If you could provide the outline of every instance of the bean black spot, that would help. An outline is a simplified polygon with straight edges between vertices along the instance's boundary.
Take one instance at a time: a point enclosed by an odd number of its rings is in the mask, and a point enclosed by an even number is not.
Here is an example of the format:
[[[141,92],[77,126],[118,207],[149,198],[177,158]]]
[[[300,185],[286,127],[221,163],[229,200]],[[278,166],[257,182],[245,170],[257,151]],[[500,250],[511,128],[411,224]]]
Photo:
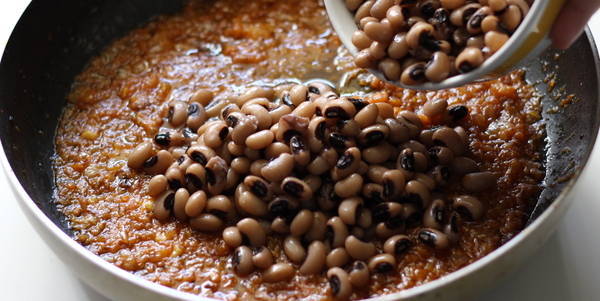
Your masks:
[[[444,209],[441,207],[437,207],[433,209],[433,216],[436,222],[441,223],[443,222],[444,216]]]
[[[166,210],[172,210],[174,206],[175,195],[174,193],[170,193],[165,199],[163,205]]]
[[[291,98],[289,94],[290,93],[285,93],[282,98],[282,103],[284,103],[284,104],[289,106],[293,106],[293,101],[292,103]]]
[[[374,131],[367,133],[365,137],[366,141],[366,145],[369,146],[377,145],[378,144],[385,139],[385,135],[383,132],[379,131]]]
[[[222,140],[226,140],[225,139],[229,133],[229,129],[228,127],[224,127],[220,130],[219,134],[219,138]]]
[[[473,221],[474,219],[471,213],[468,209],[463,206],[459,206],[459,207],[455,209],[458,214],[459,214],[467,220],[469,221]]]
[[[239,118],[233,115],[228,115],[226,119],[226,123],[231,127],[236,127],[239,121]]]
[[[389,218],[383,222],[389,229],[397,229],[399,228],[405,224],[404,221],[401,216],[396,216],[398,217]]]
[[[198,104],[194,103],[188,106],[188,110],[187,112],[188,116],[196,115],[198,112],[199,108]]]
[[[421,65],[420,67],[412,68],[412,69],[409,74],[410,78],[415,81],[420,81],[425,80],[425,67],[424,69]]]
[[[285,192],[295,197],[299,197],[302,193],[304,189],[303,190],[303,186],[299,183],[293,181],[289,181],[284,184],[283,189]]]
[[[416,164],[414,154],[410,153],[406,153],[401,159],[401,167],[406,170],[409,171],[415,171],[415,166]]]
[[[385,180],[383,183],[383,195],[386,197],[388,197],[394,194],[395,188],[394,190],[394,185],[393,181],[389,180]]]
[[[343,149],[347,146],[345,144],[348,139],[343,135],[339,133],[335,132],[333,132],[332,134],[331,132],[329,142],[331,145],[332,146],[337,149]]]
[[[191,138],[194,134],[194,132],[189,128],[184,128],[182,131],[184,137],[187,138]]]
[[[198,189],[202,188],[203,184],[200,178],[193,174],[186,174],[185,176],[186,182],[191,184],[197,189]]]
[[[354,106],[355,107],[357,112],[361,110],[368,105],[368,103],[362,99],[356,98],[347,98],[347,100],[351,102]]]
[[[375,271],[378,273],[386,273],[390,272],[394,270],[394,266],[392,264],[385,262],[379,264],[375,267]]]
[[[176,190],[182,187],[182,182],[176,179],[170,179],[172,180],[168,180],[169,187],[173,190]]]
[[[158,157],[156,156],[152,156],[143,163],[143,167],[145,168],[149,168],[155,166],[158,161]]]
[[[160,133],[155,136],[154,141],[156,144],[161,146],[165,147],[169,146],[171,142],[170,138],[170,134],[168,132],[166,133]]]
[[[400,255],[408,251],[412,244],[409,239],[403,239],[398,241],[397,241],[394,247],[394,251],[396,255]]]
[[[438,41],[430,35],[426,34],[422,34],[420,38],[420,42],[421,46],[426,49],[433,52],[438,51],[440,50],[440,46],[439,41]],[[421,68],[416,68],[419,69]]]
[[[463,22],[464,24],[468,23],[468,21],[478,9],[479,8],[473,7],[466,9],[463,13]]]
[[[375,222],[380,223],[378,222],[383,222],[389,219],[391,216],[390,212],[389,212],[387,204],[379,204],[372,209],[372,217]]]
[[[419,239],[425,244],[430,246],[434,246],[435,245],[435,241],[436,239],[434,234],[429,231],[421,231],[418,235]]]
[[[382,194],[377,191],[371,191],[366,197],[366,201],[369,203],[374,204],[378,204],[382,202],[383,202],[383,198]]]
[[[180,165],[184,163],[186,158],[184,157],[186,156],[181,156],[177,159],[177,163]]]
[[[293,137],[297,136],[301,136],[301,133],[295,130],[291,129],[290,129],[286,131],[283,136],[285,141],[288,143],[290,142]]]
[[[452,214],[450,217],[449,222],[450,228],[452,232],[456,233],[459,231],[458,226],[458,215],[456,214]]]
[[[325,117],[330,118],[339,118],[346,119],[349,117],[348,116],[344,110],[340,107],[333,107],[326,110],[325,115]]]
[[[206,171],[206,180],[208,184],[213,185],[216,183],[216,177],[213,171],[212,170],[207,168]]]
[[[318,88],[311,86],[309,86],[308,89],[309,92],[315,94],[319,95],[321,94]]]
[[[336,295],[340,292],[341,286],[339,278],[335,275],[334,275],[329,279],[329,283],[331,288],[334,295]]]
[[[354,156],[353,155],[348,153],[344,153],[339,159],[337,162],[336,167],[341,169],[345,169],[349,167],[350,167],[354,160]]]
[[[236,252],[234,252],[232,259],[232,263],[235,265],[239,265],[241,260],[241,252],[240,250],[236,250]]]
[[[449,20],[449,13],[446,9],[442,8],[438,8],[434,13],[431,20],[429,21],[435,25],[440,24],[444,24],[448,22]]]
[[[267,187],[264,183],[260,181],[255,181],[250,187],[251,192],[253,192],[256,196],[260,197],[264,197],[266,196],[268,192],[268,188]]]
[[[207,161],[207,159],[205,155],[198,151],[196,151],[191,153],[191,159],[194,161],[203,165],[206,165]]]
[[[417,194],[405,194],[399,198],[399,202],[401,203],[408,204],[413,204],[419,206],[423,205],[422,204],[422,201],[419,195]]]
[[[429,149],[428,148],[428,153],[429,157],[434,165],[437,165],[439,162],[439,158],[438,156],[441,149],[439,149],[441,148],[436,146]]]
[[[293,136],[290,140],[290,147],[291,149],[293,154],[297,154],[301,152],[306,150],[306,146],[305,146],[303,141],[301,140],[299,136]]]
[[[421,15],[422,13],[425,17],[429,18],[433,16],[436,10],[436,7],[431,2],[427,2],[429,3],[425,3],[422,7],[421,5]]]
[[[474,28],[478,28],[481,27],[481,24],[484,17],[484,15],[478,14],[479,15],[475,15],[470,19],[469,24],[470,26]]]
[[[168,117],[169,122],[172,122],[172,118],[174,113],[174,109],[173,107],[169,107],[168,114],[167,119]]]
[[[462,105],[452,106],[448,111],[449,115],[451,116],[453,121],[458,121],[464,118],[468,115],[468,110],[466,106]]]
[[[315,137],[320,140],[324,140],[325,139],[325,135],[326,127],[327,126],[325,121],[319,123],[316,128],[315,131]]]

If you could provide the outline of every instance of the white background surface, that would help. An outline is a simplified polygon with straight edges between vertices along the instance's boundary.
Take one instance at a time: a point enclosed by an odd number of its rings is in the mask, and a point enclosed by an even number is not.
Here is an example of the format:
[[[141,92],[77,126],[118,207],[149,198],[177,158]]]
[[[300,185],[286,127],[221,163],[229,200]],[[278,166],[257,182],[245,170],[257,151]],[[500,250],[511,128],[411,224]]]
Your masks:
[[[591,161],[574,191],[576,201],[563,220],[556,234],[519,270],[483,296],[479,300],[503,301],[508,300],[546,300],[553,301],[576,300],[600,300],[600,210],[598,180],[600,176],[600,148],[596,148]],[[102,296],[88,288],[68,271],[42,241],[25,219],[9,189],[3,172],[0,172],[0,237],[2,244],[0,251],[0,300],[106,300]],[[1,0],[0,5],[0,54],[13,27],[29,0]],[[598,41],[600,39],[600,16],[598,13],[590,24]]]

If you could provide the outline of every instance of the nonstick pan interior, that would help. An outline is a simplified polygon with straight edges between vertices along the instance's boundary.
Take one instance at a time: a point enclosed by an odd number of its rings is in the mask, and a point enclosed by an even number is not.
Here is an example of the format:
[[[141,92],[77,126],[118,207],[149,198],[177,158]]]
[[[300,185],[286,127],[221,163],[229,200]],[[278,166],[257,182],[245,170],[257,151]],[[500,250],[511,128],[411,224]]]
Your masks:
[[[19,22],[6,48],[0,67],[0,136],[3,147],[10,164],[21,184],[40,209],[63,231],[71,235],[66,221],[53,204],[54,196],[53,192],[54,180],[51,166],[54,149],[54,133],[71,84],[75,76],[82,71],[87,61],[95,55],[112,41],[157,15],[174,13],[182,8],[184,0],[96,0],[86,1],[68,0],[52,1],[34,0]],[[532,220],[539,216],[576,177],[587,160],[596,138],[598,126],[598,61],[595,46],[589,34],[581,37],[570,50],[560,53],[548,50],[542,58],[531,63],[527,72],[527,80],[536,84],[543,97],[544,116],[547,132],[545,165],[547,169],[544,189],[530,218]],[[577,99],[563,108],[554,96],[563,86],[565,94],[575,93]],[[558,76],[554,92],[548,94],[545,79],[555,65]],[[557,109],[558,113],[548,113]]]

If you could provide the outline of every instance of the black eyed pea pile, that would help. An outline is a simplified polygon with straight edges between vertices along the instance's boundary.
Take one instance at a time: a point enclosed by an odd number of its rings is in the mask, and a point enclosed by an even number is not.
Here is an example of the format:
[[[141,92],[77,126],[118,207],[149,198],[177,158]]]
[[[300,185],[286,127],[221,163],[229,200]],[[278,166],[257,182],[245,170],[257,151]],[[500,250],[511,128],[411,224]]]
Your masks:
[[[483,64],[485,60],[501,49],[518,27],[529,11],[533,0],[346,0],[346,6],[355,16],[355,20],[359,28],[352,36],[352,42],[360,51],[354,59],[357,67],[379,69],[388,80],[399,81],[406,85],[417,85],[427,82],[439,82],[449,77],[469,72]]]
[[[142,142],[129,156],[129,167],[154,175],[148,186],[148,193],[155,198],[154,216],[161,221],[175,218],[202,232],[220,232],[224,241],[233,251],[231,262],[236,273],[242,277],[258,271],[265,282],[289,281],[296,274],[326,276],[333,295],[339,299],[348,299],[352,292],[368,285],[372,275],[395,272],[397,268],[397,260],[416,244],[422,244],[437,251],[446,250],[459,240],[459,223],[479,220],[485,215],[485,205],[473,194],[493,188],[497,179],[492,173],[480,170],[476,162],[466,156],[467,146],[465,129],[452,125],[469,114],[467,108],[461,105],[449,106],[445,100],[431,100],[423,107],[423,113],[433,118],[447,120],[447,124],[425,129],[416,113],[404,111],[395,116],[392,107],[387,103],[371,104],[358,97],[340,97],[330,86],[317,82],[308,85],[292,84],[274,87],[253,87],[239,97],[213,100],[209,92],[199,93],[188,102],[175,101],[169,105],[168,116],[153,142]],[[288,261],[277,262],[266,242],[277,238]],[[445,192],[450,183],[460,183],[465,194],[451,195]]]

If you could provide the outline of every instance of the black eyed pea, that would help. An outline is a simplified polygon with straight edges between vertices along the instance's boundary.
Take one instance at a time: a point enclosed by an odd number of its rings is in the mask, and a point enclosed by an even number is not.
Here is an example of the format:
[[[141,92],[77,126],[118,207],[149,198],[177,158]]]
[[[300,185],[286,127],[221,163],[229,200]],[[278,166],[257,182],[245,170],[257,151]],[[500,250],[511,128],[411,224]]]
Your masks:
[[[380,117],[383,119],[392,118],[394,114],[394,107],[390,104],[386,102],[378,102],[376,104],[378,108],[379,117]]]
[[[184,124],[187,118],[187,110],[188,106],[186,102],[179,101],[175,101],[169,104],[168,114],[168,117],[167,117],[170,124],[175,127],[179,127],[179,126]]]
[[[349,262],[350,258],[346,250],[342,247],[338,247],[330,251],[327,255],[326,260],[326,264],[328,268],[337,267],[341,267],[345,265]]]
[[[299,238],[294,236],[287,236],[283,242],[283,250],[289,260],[294,263],[298,264],[302,263],[305,259],[307,254],[305,249],[302,244]]]
[[[344,179],[337,182],[334,186],[334,190],[337,195],[342,198],[349,198],[358,195],[362,189],[363,183],[363,177],[357,173],[355,173],[350,175]]]
[[[185,152],[185,150],[181,150],[181,151],[182,154],[177,157],[176,161],[177,165],[180,169],[181,170],[185,172],[185,171],[188,167],[194,163],[194,162]],[[173,154],[175,158],[176,157],[175,154],[176,154],[174,150]],[[178,148],[177,153],[181,152]]]
[[[504,28],[509,31],[515,31],[521,22],[523,17],[523,14],[520,8],[516,5],[509,5],[500,16],[501,23]]]
[[[185,182],[184,175],[182,171],[179,168],[175,167],[170,167],[165,173],[165,178],[166,176],[168,182],[169,188],[175,190],[181,188]]]
[[[395,256],[399,256],[404,254],[412,247],[412,242],[408,236],[400,234],[389,237],[383,245],[383,249],[385,253]]]
[[[435,131],[432,137],[435,145],[448,147],[456,156],[461,156],[465,149],[465,144],[463,140],[453,129],[446,127],[441,127]]]
[[[482,32],[482,23],[485,17],[489,16],[493,16],[494,12],[491,8],[487,6],[483,6],[476,11],[471,15],[466,23],[466,27],[468,32],[473,35],[478,34]],[[478,47],[481,48],[483,47]]]
[[[357,171],[360,165],[361,159],[361,151],[355,147],[351,147],[346,150],[338,159],[334,168],[332,171],[332,176],[333,180],[339,180],[344,178]]]
[[[233,141],[229,141],[227,144],[227,149],[232,156],[244,156],[245,146],[237,144]]]
[[[257,150],[263,149],[267,147],[272,143],[274,138],[274,134],[269,130],[263,130],[258,132],[257,132],[247,137],[245,142],[246,146],[252,149]]]
[[[307,84],[309,94],[320,95],[324,95],[330,92],[333,92],[334,88],[331,84],[324,81],[317,80],[315,81],[311,81],[311,82]]]
[[[455,66],[457,70],[461,73],[465,73],[469,72],[478,67],[484,62],[484,57],[482,52],[479,48],[473,47],[466,47],[457,57],[455,62]]]
[[[356,173],[357,173],[362,176],[366,175],[368,171],[369,167],[369,166],[365,161],[361,161]]]
[[[397,33],[394,37],[387,49],[387,55],[392,59],[400,60],[404,58],[409,52],[409,46],[406,37],[406,33]]]
[[[262,177],[269,181],[274,182],[278,182],[283,180],[283,179],[291,174],[294,167],[294,158],[291,154],[283,153],[276,158],[267,163],[260,171]]]
[[[447,54],[441,51],[436,51],[433,55],[432,59],[426,64],[425,69],[425,77],[429,80],[433,82],[440,82],[445,79],[449,76],[451,71],[450,60]]]
[[[327,120],[323,117],[322,116],[318,116],[318,117],[313,118],[309,123],[308,129],[310,136],[314,137],[317,139],[322,141],[326,139],[328,132],[327,124]]]
[[[207,200],[206,209],[205,207],[206,212],[212,214],[221,218],[221,219],[225,219],[232,216],[235,212],[234,204],[228,196],[222,195],[217,195],[212,197]]]
[[[405,180],[406,182],[405,176],[403,172],[397,169],[389,170],[384,172],[381,176],[381,184],[383,187],[383,197],[388,199],[396,197],[400,195],[404,192],[405,184]]]
[[[292,109],[290,106],[282,104],[275,108],[269,111],[269,114],[271,118],[271,124],[277,124],[277,123],[282,116],[292,113]]]
[[[269,87],[256,86],[248,89],[240,96],[240,101],[241,103],[245,103],[253,99],[258,98],[265,98],[269,100],[271,100],[274,98],[275,94],[273,89]]]
[[[384,201],[383,190],[383,186],[379,184],[371,183],[367,183],[367,184],[363,186],[362,193],[362,195],[367,203],[372,204],[376,204],[380,203]]]
[[[257,121],[257,125],[259,130],[264,130],[269,128],[272,124],[272,120],[267,109],[261,105],[255,104],[250,104],[242,106],[242,112],[248,115],[251,115],[255,117]]]
[[[330,218],[327,222],[326,232],[325,236],[327,241],[328,241],[332,248],[344,247],[345,241],[349,234],[348,229],[346,225],[340,217],[335,216],[335,217]]]
[[[246,213],[253,216],[262,217],[268,214],[267,202],[266,204],[262,199],[258,197],[250,191],[242,191],[236,199],[236,203],[237,207]]]
[[[191,102],[195,102],[200,104],[204,106],[208,105],[213,99],[215,94],[211,91],[207,89],[199,89],[193,93],[189,100]]]
[[[346,136],[351,137],[355,137],[359,135],[361,131],[361,128],[357,122],[353,119],[348,119],[346,120],[338,120],[337,124],[337,128],[340,133]]]
[[[294,136],[298,135],[302,136],[307,133],[308,127],[310,121],[308,118],[292,114],[288,114],[283,116],[279,121],[276,136],[277,141],[289,143],[289,140]]]
[[[358,219],[360,216],[363,206],[363,202],[362,198],[358,197],[354,197],[343,200],[340,204],[338,208],[338,215],[341,219],[346,225],[353,225],[357,224]]]
[[[386,51],[388,46],[387,43],[380,42],[374,41],[372,43],[368,49],[369,52],[371,57],[377,61],[384,59],[386,55]]]
[[[185,206],[185,214],[190,217],[196,217],[200,215],[206,207],[207,201],[207,195],[203,190],[199,190],[192,194],[189,198]]]
[[[231,137],[232,141],[238,145],[245,145],[247,138],[256,132],[258,128],[258,121],[256,117],[252,116],[246,116],[238,119],[237,123],[236,123],[231,132]]]
[[[237,157],[232,160],[230,164],[230,168],[240,175],[244,175],[249,173],[250,169],[250,164],[251,164],[249,159],[245,157]]]
[[[307,255],[304,261],[299,269],[300,274],[305,275],[310,275],[319,274],[325,266],[326,263],[327,249],[326,245],[321,241],[316,240],[311,243],[308,248]]]
[[[305,209],[299,212],[293,219],[290,225],[290,232],[292,236],[298,237],[302,236],[310,230],[314,221],[314,215],[312,211]]]
[[[450,168],[452,172],[456,174],[461,176],[470,173],[478,172],[479,168],[477,164],[474,160],[467,157],[455,157],[450,165]]]
[[[448,237],[451,243],[457,243],[459,239],[459,223],[460,217],[459,213],[455,212],[451,212],[448,222],[449,223],[444,226],[444,231],[443,231]]]
[[[400,31],[406,24],[404,14],[400,5],[393,5],[387,10],[385,18],[388,19],[394,31]]]
[[[467,191],[476,193],[477,192],[482,192],[494,186],[497,180],[496,176],[493,173],[486,171],[482,172],[477,172],[469,173],[463,176],[461,183],[462,185]]]
[[[346,98],[342,97],[343,98],[337,98],[329,101],[324,105],[322,114],[325,118],[330,119],[348,119],[353,118],[356,113],[356,109],[352,103]]]
[[[168,183],[167,178],[163,175],[155,175],[149,182],[147,190],[149,195],[155,197],[159,195],[164,192],[167,188],[168,187]]]
[[[391,81],[395,81],[400,80],[402,73],[402,67],[398,60],[390,58],[383,58],[378,64],[378,69],[384,74],[385,78]],[[384,54],[385,56],[385,51]]]
[[[252,259],[252,251],[249,247],[245,246],[238,246],[234,252],[232,258],[232,264],[236,273],[240,276],[244,276],[248,275],[254,271],[254,265]]]
[[[323,181],[321,178],[321,177],[314,175],[307,175],[303,180],[311,189],[313,192],[314,193],[318,191],[321,186],[323,182]]]
[[[387,43],[393,39],[394,33],[393,27],[389,20],[385,19],[378,22],[369,22],[365,25],[363,29],[365,33],[371,40],[384,43]]]
[[[503,11],[507,6],[508,5],[506,0],[488,0],[487,3],[487,4],[493,11],[498,12]]]
[[[193,163],[186,169],[185,174],[185,179],[186,185],[189,190],[194,192],[203,188],[206,182],[206,170],[201,164],[197,163]]]
[[[193,161],[199,163],[203,165],[206,165],[210,159],[217,155],[213,149],[203,145],[194,145],[196,146],[192,146],[188,149],[187,154]]]
[[[257,150],[254,150],[250,148],[246,147],[244,150],[244,156],[248,157],[251,161],[252,160],[256,161],[260,159],[262,154],[261,151]]]
[[[418,136],[420,132],[423,127],[423,125],[420,119],[416,113],[409,111],[402,111],[398,114],[397,119],[400,123],[401,122],[408,128],[409,132],[409,137],[412,138],[418,137]]]
[[[348,300],[352,294],[352,285],[349,280],[348,273],[340,267],[332,267],[327,272],[327,276],[328,282],[332,292],[333,297],[337,300]]]
[[[295,161],[298,166],[305,166],[310,163],[311,157],[310,151],[304,140],[299,136],[293,136],[290,140],[290,149]]]
[[[281,282],[291,280],[295,273],[294,267],[290,264],[286,263],[276,263],[263,272],[262,276],[262,280],[268,283]]]
[[[474,221],[478,220],[482,218],[484,214],[484,207],[481,201],[475,197],[466,195],[461,195],[463,196],[458,196],[453,199],[452,206],[454,210],[458,213],[464,218],[469,221]]]
[[[376,224],[374,231],[376,237],[382,240],[384,240],[392,236],[400,234],[404,232],[405,228],[404,224],[395,222],[396,226],[389,225],[389,223],[383,222]]]
[[[376,145],[380,143],[386,139],[389,135],[389,128],[384,124],[376,124],[367,127],[362,130],[359,135],[358,138],[359,143],[363,145],[368,147]]]
[[[229,105],[232,102],[228,99],[213,99],[206,107],[205,105],[205,110],[208,117],[210,118],[214,117],[218,117],[221,112],[225,106]]]
[[[417,236],[420,242],[430,247],[440,250],[446,249],[450,246],[450,242],[447,235],[442,232],[435,229],[428,228],[424,228],[418,231]]]
[[[445,217],[445,205],[444,201],[440,199],[435,199],[431,204],[426,210],[423,217],[423,225],[428,228],[439,229],[437,230],[442,230]]]
[[[371,164],[381,164],[385,162],[392,157],[395,150],[393,146],[386,142],[380,143],[380,144],[367,148],[362,151],[362,159]]]
[[[348,273],[350,282],[354,287],[358,289],[362,289],[369,285],[370,279],[370,274],[369,269],[364,261],[358,260],[353,262],[350,268]]]
[[[153,210],[153,216],[159,220],[164,221],[168,220],[173,210],[175,198],[175,192],[170,190],[165,192],[156,199]]]
[[[353,235],[349,235],[344,242],[344,246],[350,256],[351,257],[356,260],[367,260],[373,256],[376,252],[376,248],[374,244],[370,242],[366,242],[361,240]]]
[[[289,233],[289,226],[288,224],[283,217],[276,217],[272,222],[270,227],[273,232],[283,235],[285,235]]]
[[[305,118],[311,118],[315,113],[317,109],[317,105],[316,102],[303,102],[295,108],[291,113],[292,115]]]
[[[311,198],[313,194],[312,188],[302,180],[298,178],[294,177],[286,177],[281,183],[280,187],[283,192],[291,196],[300,200],[307,200]]]
[[[379,116],[379,112],[378,107],[376,104],[369,104],[365,106],[365,107],[358,111],[354,117],[354,121],[357,123],[360,128],[365,128],[372,125],[377,121],[377,117]]]
[[[407,204],[403,204],[402,213],[401,212],[402,217],[404,220],[405,225],[409,227],[415,227],[419,225],[421,223],[422,219],[422,212],[419,208],[418,209],[416,204],[406,203]],[[441,196],[436,196],[437,199]]]
[[[178,219],[182,221],[187,221],[188,217],[185,211],[185,208],[189,199],[190,195],[187,189],[183,188],[179,188],[175,193],[174,199],[173,210],[173,215]]]
[[[212,126],[207,129],[203,135],[204,139],[204,144],[209,147],[213,149],[217,148],[223,144],[229,135],[229,128],[225,122],[218,122]]]
[[[217,195],[221,193],[224,189],[226,184],[227,178],[228,167],[226,162],[220,156],[216,156],[211,158],[208,162],[205,167],[206,173],[206,180],[207,184],[208,192],[213,195]]]
[[[254,175],[250,175],[245,177],[243,182],[253,194],[260,198],[267,199],[271,198],[272,192],[269,183],[262,178]]]
[[[311,161],[307,167],[308,172],[313,175],[321,175],[330,170],[330,166],[328,164],[327,160],[325,159],[321,156],[317,156],[313,161]]]
[[[259,159],[252,162],[250,166],[250,174],[253,175],[258,176],[262,176],[261,172],[262,168],[266,166],[268,162],[268,161],[263,159]]]
[[[394,1],[392,0],[376,0],[370,10],[370,15],[378,19],[382,19],[386,17],[387,10],[394,5]]]
[[[440,146],[435,146],[430,148],[429,147],[428,154],[429,159],[433,165],[450,165],[454,159],[454,154],[448,147]]]
[[[253,261],[254,266],[260,269],[267,269],[273,265],[274,261],[273,254],[267,247],[263,246],[254,250],[252,258],[252,263]]]
[[[224,121],[228,126],[232,127],[236,125],[237,124],[237,120],[241,115],[242,117],[244,113],[240,114],[241,111],[239,107],[234,103],[230,103],[222,108],[219,115],[220,119]],[[228,118],[231,116],[233,118]]]
[[[501,49],[504,44],[508,41],[510,37],[507,35],[503,33],[496,31],[490,31],[486,33],[484,37],[485,45],[486,46],[490,49],[492,53],[494,53]]]
[[[368,48],[373,42],[362,30],[358,30],[353,33],[352,37],[352,41],[353,45],[357,47],[360,51],[361,50]]]
[[[390,143],[395,144],[399,144],[408,141],[410,137],[409,138],[410,133],[408,128],[405,123],[400,123],[397,119],[393,118],[388,118],[384,120],[384,124],[387,125],[390,130],[388,139]]]
[[[280,154],[285,153],[291,153],[291,149],[290,148],[287,144],[280,142],[272,142],[265,150],[265,158],[269,160],[278,157]]]
[[[453,10],[450,16],[450,22],[455,26],[463,28],[469,20],[469,19],[476,11],[482,7],[479,3],[469,3],[457,9]]]
[[[484,33],[486,33],[499,30],[499,26],[500,20],[497,16],[493,15],[489,15],[484,18],[481,23],[481,28]]]
[[[365,25],[370,22],[377,22],[380,20],[376,18],[371,16],[369,16],[361,19],[360,20],[358,23],[358,25],[360,29],[364,29]]]
[[[215,215],[207,213],[203,213],[195,217],[190,219],[190,225],[193,229],[204,232],[214,232],[218,231],[223,228],[224,223],[220,218]]]
[[[524,16],[528,14],[530,8],[528,2],[524,0],[506,0],[507,4],[510,5],[516,5],[521,10],[522,16]]]
[[[447,100],[442,98],[436,98],[428,100],[424,105],[423,108],[423,112],[426,116],[430,117],[434,117],[442,115],[445,113],[448,105]]]
[[[407,43],[410,48],[415,49],[419,48],[422,41],[433,34],[435,28],[430,24],[426,22],[418,22],[410,28],[406,35],[406,39]]]
[[[259,247],[264,245],[266,241],[266,234],[264,229],[259,222],[252,218],[245,218],[240,220],[236,225],[238,229],[248,240],[251,246],[255,247]]]
[[[426,185],[419,181],[411,180],[406,185],[405,190],[408,196],[412,198],[416,198],[419,204],[424,208],[428,207],[431,201],[431,194],[429,190]]]
[[[223,240],[228,246],[232,248],[236,248],[242,245],[243,243],[243,236],[236,226],[231,226],[224,229],[222,235]]]
[[[297,106],[301,104],[303,102],[309,100],[309,94],[308,87],[304,85],[296,85],[289,90],[289,94],[290,100],[293,106]]]
[[[327,216],[320,211],[316,211],[313,215],[313,222],[308,232],[304,236],[304,240],[310,242],[318,240],[321,241],[325,239],[325,236],[327,224]]]
[[[423,83],[426,79],[425,73],[426,69],[426,64],[422,62],[418,62],[411,65],[406,68],[402,73],[400,80],[403,84],[408,85],[417,85]]]
[[[360,6],[356,11],[355,16],[355,22],[357,22],[357,23],[363,18],[370,16],[370,11],[375,1],[373,0],[368,0],[363,3]]]
[[[396,260],[394,256],[386,253],[382,253],[384,254],[379,254],[373,257],[369,260],[368,265],[370,272],[376,274],[383,274],[393,272],[396,268]]]
[[[143,167],[145,162],[156,154],[156,153],[151,142],[145,142],[138,145],[130,154],[128,158],[128,166],[133,169],[139,169]]]

